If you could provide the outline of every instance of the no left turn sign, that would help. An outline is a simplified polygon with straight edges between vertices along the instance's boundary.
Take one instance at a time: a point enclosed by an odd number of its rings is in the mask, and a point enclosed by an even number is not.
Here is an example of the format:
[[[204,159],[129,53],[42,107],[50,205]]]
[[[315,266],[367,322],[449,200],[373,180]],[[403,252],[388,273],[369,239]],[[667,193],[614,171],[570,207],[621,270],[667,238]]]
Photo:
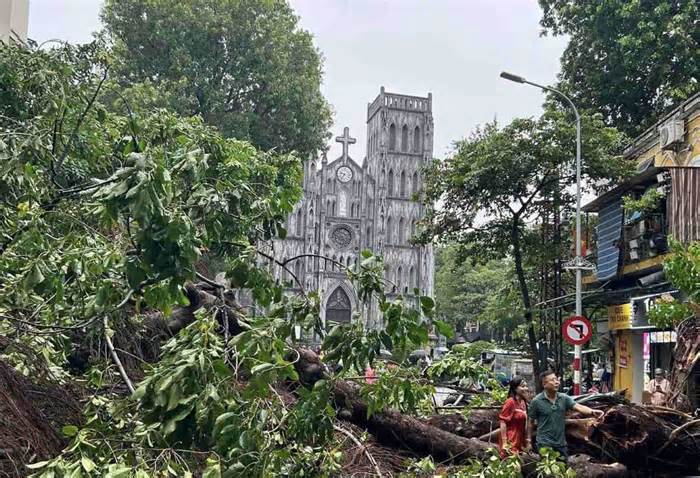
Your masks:
[[[589,320],[582,316],[572,316],[563,323],[562,328],[563,338],[570,344],[575,345],[581,345],[589,341],[592,335],[592,327]]]

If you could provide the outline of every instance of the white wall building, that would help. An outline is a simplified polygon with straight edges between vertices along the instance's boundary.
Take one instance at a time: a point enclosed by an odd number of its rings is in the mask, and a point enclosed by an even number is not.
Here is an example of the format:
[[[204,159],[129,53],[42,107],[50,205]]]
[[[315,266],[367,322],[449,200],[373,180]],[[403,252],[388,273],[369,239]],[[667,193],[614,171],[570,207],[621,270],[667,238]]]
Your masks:
[[[0,41],[7,43],[12,42],[20,44],[25,44],[27,40],[29,8],[29,0],[0,0]]]

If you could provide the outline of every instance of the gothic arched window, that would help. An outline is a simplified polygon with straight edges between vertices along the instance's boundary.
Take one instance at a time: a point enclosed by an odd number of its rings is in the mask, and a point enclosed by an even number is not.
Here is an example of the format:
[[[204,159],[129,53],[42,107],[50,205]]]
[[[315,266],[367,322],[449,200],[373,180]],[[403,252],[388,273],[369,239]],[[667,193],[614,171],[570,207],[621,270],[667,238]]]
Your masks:
[[[403,217],[399,219],[398,228],[398,241],[397,241],[399,245],[403,245],[405,240],[405,222]]]
[[[411,266],[409,275],[410,279],[410,287],[413,288],[417,288],[418,286],[416,279],[415,267]]]
[[[413,151],[414,153],[418,153],[420,152],[421,142],[420,133],[420,129],[417,125],[414,130],[413,139]]]
[[[419,188],[418,177],[418,173],[417,171],[413,173],[412,180],[412,190],[413,194],[416,194],[417,193]]]
[[[400,177],[400,197],[406,197],[407,191],[406,179],[406,175],[405,171],[402,171]]]
[[[303,219],[302,210],[300,209],[297,214],[296,223],[296,235],[299,236],[303,236]]]
[[[366,242],[366,247],[370,247],[371,241],[371,230],[370,226],[367,226],[366,233],[366,239],[365,244]]]
[[[389,130],[389,150],[393,150],[392,151],[396,149],[396,126],[393,124],[391,124]]]
[[[403,152],[407,152],[408,150],[408,128],[405,124],[402,128],[402,136],[401,151]]]
[[[399,292],[401,291],[401,285],[403,281],[403,270],[401,266],[398,266],[395,281],[396,286]]]
[[[388,178],[387,187],[388,188],[387,195],[389,196],[393,196],[394,190],[394,175],[393,170],[390,170],[388,174]]]
[[[350,322],[351,318],[351,303],[347,294],[342,287],[338,286],[329,297],[326,307],[326,321],[344,323]]]
[[[392,226],[393,226],[391,217],[390,216],[387,220],[386,227],[386,242],[387,244],[391,244],[393,239],[392,236]]]
[[[303,281],[303,263],[301,259],[297,259],[295,269],[295,275],[297,280],[301,282]],[[294,286],[296,287],[299,285],[297,284]]]
[[[347,196],[345,192],[346,191],[341,191],[339,195],[338,208],[338,215],[341,216],[345,217],[348,215],[347,200]]]

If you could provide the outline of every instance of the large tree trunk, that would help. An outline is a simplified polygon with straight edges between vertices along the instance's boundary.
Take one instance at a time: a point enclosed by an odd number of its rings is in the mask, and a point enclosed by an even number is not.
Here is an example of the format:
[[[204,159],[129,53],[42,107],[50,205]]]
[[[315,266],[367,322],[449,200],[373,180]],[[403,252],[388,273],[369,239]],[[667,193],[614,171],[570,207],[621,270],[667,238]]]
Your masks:
[[[427,424],[450,432],[466,438],[478,438],[499,431],[499,425],[498,416],[500,412],[500,407],[496,408],[470,410],[472,411],[466,416],[460,413],[435,415],[426,420]]]
[[[334,381],[333,398],[335,408],[339,410],[338,417],[344,419],[370,431],[380,443],[405,449],[421,455],[429,455],[438,460],[451,460],[458,464],[471,458],[483,458],[487,450],[494,446],[474,438],[465,438],[422,422],[416,418],[402,414],[394,410],[383,410],[368,416],[367,404],[360,397],[358,385],[352,382],[341,380]],[[310,386],[320,379],[327,377],[326,367],[315,353],[307,349],[299,349],[299,360],[294,364],[303,384]]]
[[[451,460],[457,463],[462,463],[471,458],[484,459],[487,450],[494,446],[474,438],[465,438],[426,424],[415,418],[390,409],[374,413],[368,418],[366,403],[359,398],[358,386],[352,382],[342,381],[336,381],[334,387],[334,404],[340,409],[339,416],[357,425],[367,429],[383,444],[399,447],[423,455],[429,454],[436,460]]]
[[[585,403],[590,407],[607,410],[602,420],[578,417],[574,413],[566,422],[566,435],[570,453],[588,455],[601,462],[615,461],[623,464],[630,469],[644,472],[648,470],[669,471],[675,473],[696,473],[700,465],[700,420],[695,420],[692,416],[673,410],[641,406],[625,402],[615,396],[605,396]],[[498,415],[493,415],[489,424],[489,414],[480,414],[473,420],[456,414],[430,418],[428,423],[449,432],[459,429],[462,436],[480,437],[484,440],[496,441],[498,437]],[[591,474],[577,476],[624,476],[620,467],[594,467],[586,467]],[[492,434],[476,435],[488,429],[494,429]]]
[[[241,333],[245,328],[239,321],[242,317],[240,309],[235,301],[232,293],[228,291],[223,294],[224,300],[224,304],[222,304],[215,287],[209,284],[203,282],[196,284],[186,284],[185,288],[185,292],[189,302],[189,306],[175,308],[168,321],[167,326],[170,333],[174,335],[180,330],[195,321],[195,312],[203,307],[207,309],[217,308],[216,318],[223,328],[224,321],[224,315],[228,320],[229,328],[229,332],[231,336]]]
[[[522,263],[522,253],[520,241],[520,230],[518,226],[519,219],[516,215],[513,219],[511,234],[511,239],[513,247],[513,254],[515,267],[524,309],[525,309],[524,316],[527,326],[528,340],[532,356],[533,373],[537,393],[542,391],[542,385],[539,376],[541,372],[538,345],[534,324],[529,291],[526,280]]]
[[[335,407],[339,410],[338,417],[351,422],[371,432],[376,439],[382,444],[411,451],[421,456],[430,455],[437,461],[449,461],[454,464],[464,463],[471,458],[482,459],[488,449],[496,446],[473,437],[459,436],[469,433],[477,434],[489,430],[493,419],[497,419],[498,410],[480,410],[466,420],[455,415],[444,418],[436,416],[424,422],[393,410],[384,410],[367,417],[367,406],[359,395],[356,383],[340,380],[334,383],[333,397]],[[301,382],[309,386],[327,375],[324,365],[316,354],[306,349],[299,349],[300,356],[296,366]],[[610,465],[590,463],[591,457],[585,456],[579,459],[586,463],[577,467],[577,477],[582,478],[626,477],[626,468],[619,464]],[[536,456],[525,460],[525,470],[534,471]],[[499,426],[496,420],[494,427]]]
[[[625,478],[629,476],[627,468],[622,463],[604,464],[592,462],[590,456],[579,454],[570,457],[568,464],[576,473],[576,478]]]
[[[671,388],[669,394],[669,406],[689,411],[690,407],[686,394],[686,389],[688,380],[700,358],[700,317],[696,316],[681,323],[677,328],[677,342],[673,353],[674,363],[670,378]]]

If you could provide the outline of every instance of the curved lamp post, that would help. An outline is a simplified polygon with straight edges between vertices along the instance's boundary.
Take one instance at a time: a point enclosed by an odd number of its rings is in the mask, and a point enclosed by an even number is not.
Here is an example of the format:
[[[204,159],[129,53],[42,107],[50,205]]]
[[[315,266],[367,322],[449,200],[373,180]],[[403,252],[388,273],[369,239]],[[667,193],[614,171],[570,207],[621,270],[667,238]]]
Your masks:
[[[575,313],[578,317],[582,315],[582,270],[591,268],[584,261],[582,256],[581,233],[581,126],[580,117],[577,109],[572,100],[562,92],[550,87],[531,82],[520,76],[505,72],[501,72],[500,77],[510,81],[532,85],[543,90],[550,91],[564,98],[574,111],[576,122],[576,210],[575,249],[575,258],[572,264],[565,265],[565,269],[575,269],[576,279],[575,302]],[[580,375],[581,355],[582,345],[575,345],[574,356],[574,387],[573,394],[576,395],[580,394]]]

